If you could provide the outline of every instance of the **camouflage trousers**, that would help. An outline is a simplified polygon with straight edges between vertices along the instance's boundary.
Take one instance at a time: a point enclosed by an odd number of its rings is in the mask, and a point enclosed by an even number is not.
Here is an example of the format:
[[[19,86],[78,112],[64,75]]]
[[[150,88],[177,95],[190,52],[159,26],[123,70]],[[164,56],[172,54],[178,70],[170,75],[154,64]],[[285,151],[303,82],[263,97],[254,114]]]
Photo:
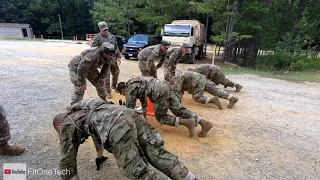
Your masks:
[[[164,66],[164,79],[167,81],[172,81],[174,76],[175,76],[176,65],[171,66],[165,65]]]
[[[9,141],[11,137],[10,132],[10,128],[8,123],[6,119],[6,116],[4,108],[0,105],[0,146],[5,144]]]
[[[160,134],[155,129],[155,128],[148,124],[145,118],[134,110],[129,109],[122,115],[121,115],[110,131],[109,137],[105,145],[107,150],[112,152],[116,160],[118,165],[123,171],[126,176],[131,179],[154,180],[167,180],[170,178],[176,180],[181,180],[186,178],[190,173],[188,169],[180,162],[176,156],[164,149],[164,142]],[[163,173],[161,173],[154,171],[147,165],[150,164]]]
[[[218,85],[219,84],[220,84],[224,85],[225,89],[227,87],[231,87],[231,88],[235,87],[236,84],[228,79],[224,77],[226,76],[220,71],[219,70],[216,74],[216,78],[212,80],[212,81]]]
[[[224,99],[228,99],[230,93],[224,90],[217,87],[215,83],[214,84],[211,80],[205,79],[207,80],[200,80],[199,82],[193,90],[192,95],[193,100],[199,103],[205,104],[209,103],[210,98],[204,96],[204,92],[207,92],[213,95]]]
[[[144,59],[138,59],[139,61],[139,66],[142,76],[152,76],[156,78],[157,78],[157,69],[153,61],[149,61],[149,63]]]
[[[77,70],[75,70],[71,68],[69,68],[69,73],[71,82],[74,84],[74,91],[71,101],[72,99],[72,103],[71,104],[78,102],[83,99],[84,93],[85,92],[80,89],[80,85],[78,83],[78,79]],[[103,99],[104,98],[106,98],[106,93],[104,85],[99,82],[99,71],[97,70],[94,71],[89,73],[87,78],[96,89],[99,97]]]
[[[105,85],[106,91],[107,93],[111,93],[110,82],[110,74],[111,72],[112,77],[112,81],[111,85],[115,87],[117,86],[119,76],[120,72],[120,69],[118,64],[117,61],[111,61],[110,67],[110,73],[107,74],[107,76],[105,80]]]

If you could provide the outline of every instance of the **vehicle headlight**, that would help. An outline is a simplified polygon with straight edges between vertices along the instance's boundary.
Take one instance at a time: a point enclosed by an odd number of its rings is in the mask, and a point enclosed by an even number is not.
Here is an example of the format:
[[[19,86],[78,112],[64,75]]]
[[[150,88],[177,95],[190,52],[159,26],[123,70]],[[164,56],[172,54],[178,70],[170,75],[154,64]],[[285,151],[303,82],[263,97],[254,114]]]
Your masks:
[[[142,49],[143,48],[139,48],[140,52]]]

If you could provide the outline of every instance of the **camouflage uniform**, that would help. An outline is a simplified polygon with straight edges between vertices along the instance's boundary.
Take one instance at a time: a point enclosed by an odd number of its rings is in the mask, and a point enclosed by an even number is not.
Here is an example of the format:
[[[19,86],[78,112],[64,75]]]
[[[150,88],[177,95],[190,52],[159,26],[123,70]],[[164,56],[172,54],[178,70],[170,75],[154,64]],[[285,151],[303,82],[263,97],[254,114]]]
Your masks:
[[[175,76],[175,72],[176,66],[178,63],[183,54],[182,49],[183,48],[172,47],[168,49],[166,53],[165,59],[164,61],[160,61],[158,65],[157,64],[157,68],[160,68],[162,65],[163,63],[164,67],[164,79],[167,81],[172,81],[174,76]]]
[[[149,97],[150,101],[154,104],[154,108],[155,116],[157,120],[161,125],[178,126],[181,118],[186,119],[195,118],[195,125],[197,125],[201,119],[201,117],[195,114],[181,105],[181,101],[177,92],[171,88],[170,84],[166,82],[150,77],[143,76],[135,78],[128,81],[126,87],[126,107],[135,109],[136,105],[136,99],[139,99],[142,105],[143,112],[147,110],[147,98]],[[169,108],[177,117],[167,114]]]
[[[160,134],[150,125],[149,125],[144,117],[134,109],[130,109],[123,106],[111,104],[107,102],[92,98],[87,100],[80,101],[69,108],[69,114],[65,117],[60,129],[60,133],[61,159],[58,167],[62,170],[67,169],[72,173],[61,178],[65,179],[69,179],[74,176],[77,176],[77,153],[79,145],[89,136],[93,137],[96,147],[103,147],[108,151],[114,155],[118,165],[123,171],[126,176],[131,179],[156,180],[169,179],[169,178],[178,180],[187,179],[191,180],[195,178],[193,174],[180,162],[176,156],[164,149],[164,142]],[[165,174],[164,175],[154,171],[148,166],[148,162]]]
[[[192,95],[193,100],[199,103],[205,104],[209,104],[210,98],[204,96],[204,92],[207,92],[215,96],[226,99],[230,100],[233,96],[228,92],[216,87],[216,85],[212,81],[207,79],[204,75],[195,72],[189,71],[185,71],[177,74],[174,78],[174,89],[179,92],[189,91],[187,92]]]
[[[102,47],[97,47],[88,49],[84,51],[79,55],[74,57],[68,65],[69,69],[70,80],[74,85],[74,94],[72,98],[72,104],[77,102],[83,99],[84,91],[80,90],[80,86],[86,84],[86,78],[91,82],[94,87],[95,85],[99,98],[106,99],[106,94],[104,85],[99,82],[99,79],[104,79],[109,72],[110,68],[111,59],[108,60],[103,57],[103,52]],[[102,68],[100,74],[97,68],[101,66],[102,64]]]
[[[91,47],[95,47],[100,46],[104,43],[102,42],[108,42],[114,45],[116,50],[115,57],[116,55],[115,59],[117,58],[121,58],[121,54],[118,47],[116,39],[109,31],[107,36],[103,36],[99,33],[97,33],[92,42]],[[118,80],[119,75],[120,73],[120,69],[118,64],[116,60],[112,61],[111,62],[110,67],[110,71],[112,75],[112,86],[116,87]],[[108,73],[105,80],[105,85],[107,93],[110,93],[111,95],[110,80],[110,73]]]
[[[0,146],[3,145],[7,144],[7,143],[10,139],[11,137],[10,132],[10,128],[7,120],[6,119],[6,113],[3,107],[0,104]]]
[[[142,76],[152,76],[156,78],[157,78],[157,69],[154,63],[154,59],[157,58],[161,58],[160,61],[160,62],[164,60],[165,57],[165,53],[161,51],[161,44],[157,44],[159,45],[155,45],[144,48],[138,55],[139,67],[142,74]]]
[[[205,75],[206,77],[212,81],[217,85],[221,84],[225,86],[226,89],[226,87],[230,87],[232,88],[236,86],[236,84],[225,77],[225,76],[222,71],[221,71],[219,66],[214,65],[210,64],[199,64],[201,65],[197,65],[194,69],[195,72]]]

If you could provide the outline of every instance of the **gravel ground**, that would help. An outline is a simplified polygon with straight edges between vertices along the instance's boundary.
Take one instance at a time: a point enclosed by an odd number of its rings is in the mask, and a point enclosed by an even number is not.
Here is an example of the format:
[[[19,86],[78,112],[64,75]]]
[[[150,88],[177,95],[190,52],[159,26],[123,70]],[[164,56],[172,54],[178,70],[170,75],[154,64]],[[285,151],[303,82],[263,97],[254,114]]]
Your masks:
[[[243,91],[239,93],[233,93],[230,88],[225,89],[231,92],[240,99],[233,109],[227,109],[227,100],[221,100],[224,108],[222,111],[211,105],[204,105],[193,102],[190,95],[185,95],[183,99],[184,105],[214,123],[214,128],[207,138],[189,138],[187,129],[183,127],[176,128],[172,127],[160,126],[153,117],[148,117],[150,123],[155,126],[164,137],[166,148],[179,157],[200,180],[222,179],[320,179],[320,123],[319,119],[320,95],[320,83],[298,83],[249,75],[233,75],[227,77],[244,85]],[[0,102],[7,111],[12,137],[9,143],[20,144],[26,147],[26,152],[19,156],[1,156],[0,164],[5,163],[27,163],[27,168],[50,170],[54,170],[57,166],[60,157],[58,137],[52,126],[52,119],[54,115],[61,112],[68,106],[72,92],[72,85],[69,79],[67,64],[72,57],[88,47],[89,45],[55,42],[0,41],[0,85]],[[80,176],[84,179],[101,179],[120,180],[124,179],[112,155],[106,152],[105,155],[109,157],[100,171],[95,171],[95,151],[92,141],[88,141],[80,147],[78,157],[78,169]],[[140,74],[136,60],[122,60],[120,80],[126,80]],[[29,173],[27,179],[37,180],[48,179],[58,179],[59,175],[40,175]],[[85,98],[98,96],[93,87],[89,85]],[[192,65],[179,63],[178,70],[184,70]],[[120,96],[113,92],[113,99],[116,103]],[[164,75],[161,68],[159,72],[161,79]],[[195,131],[200,132],[199,126]]]

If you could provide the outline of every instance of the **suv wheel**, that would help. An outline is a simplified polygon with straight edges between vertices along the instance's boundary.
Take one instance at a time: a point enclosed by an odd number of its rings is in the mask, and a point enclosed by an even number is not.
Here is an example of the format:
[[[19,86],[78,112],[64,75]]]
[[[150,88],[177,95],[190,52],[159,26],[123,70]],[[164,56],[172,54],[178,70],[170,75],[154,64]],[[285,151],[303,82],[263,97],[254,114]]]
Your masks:
[[[125,56],[124,55],[125,59],[129,60],[130,58],[130,56]]]

